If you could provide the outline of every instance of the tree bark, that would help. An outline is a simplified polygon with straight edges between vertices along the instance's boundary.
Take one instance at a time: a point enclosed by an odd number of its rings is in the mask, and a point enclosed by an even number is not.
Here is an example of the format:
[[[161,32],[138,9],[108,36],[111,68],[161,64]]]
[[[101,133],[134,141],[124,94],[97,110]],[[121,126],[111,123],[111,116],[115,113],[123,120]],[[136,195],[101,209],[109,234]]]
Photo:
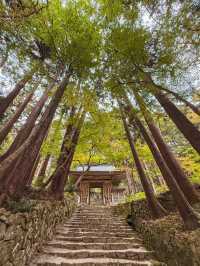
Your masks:
[[[178,108],[172,103],[166,95],[161,92],[159,92],[154,94],[156,98],[164,109],[168,115],[172,120],[185,137],[196,151],[200,154],[200,132]]]
[[[128,186],[128,190],[129,194],[131,194],[135,192],[133,177],[132,178],[131,170],[128,166],[127,164],[126,166],[126,170],[125,168],[126,173],[126,177]]]
[[[144,72],[141,68],[140,70],[144,76],[144,81],[143,81],[146,86],[146,87],[150,93],[154,95],[160,104],[164,109],[168,115],[175,124],[177,127],[192,146],[199,154],[200,152],[200,140],[199,142],[200,136],[200,132],[182,112],[178,109],[162,91],[165,90],[162,86],[155,84],[152,78],[150,73]]]
[[[152,187],[152,189],[155,195],[156,193],[156,189],[154,183],[154,181],[150,173],[148,172],[150,172],[149,169],[149,168],[146,162],[144,160],[143,162],[143,167],[146,173],[147,178],[148,178]]]
[[[37,178],[36,183],[35,181],[36,186],[41,186],[43,183],[45,177],[46,171],[51,155],[49,154],[47,154],[42,164],[38,175]]]
[[[133,120],[136,122],[137,126],[146,142],[162,174],[164,179],[172,194],[172,196],[184,223],[186,228],[189,229],[193,229],[199,227],[199,215],[196,214],[186,198],[184,194],[180,188],[176,180],[167,166],[165,162],[156,145],[150,136],[142,123],[136,115],[132,113],[129,106],[129,112],[128,112],[130,120],[130,122],[133,122]]]
[[[178,184],[182,190],[185,196],[191,204],[199,201],[199,197],[197,192],[185,174],[179,163],[172,152],[170,148],[165,142],[162,136],[160,131],[156,126],[154,123],[153,119],[142,98],[135,92],[136,99],[139,105],[144,117],[146,122],[153,137],[168,167],[172,173]]]
[[[44,139],[51,123],[58,105],[64,93],[66,87],[69,81],[70,73],[66,73],[62,81],[58,87],[51,101],[45,111],[39,123],[35,127],[32,131],[28,139],[13,153],[8,157],[1,163],[0,172],[0,180],[4,180],[3,185],[3,189],[12,195],[13,195],[19,192],[19,196],[23,191],[23,189],[26,185],[29,176],[33,166],[33,164],[36,159]],[[8,174],[8,170],[15,165],[14,169]],[[6,175],[6,179],[4,178]]]
[[[68,176],[73,158],[74,153],[77,145],[81,130],[85,117],[85,112],[83,111],[80,118],[79,119],[77,125],[74,130],[71,130],[67,129],[66,132],[61,150],[61,154],[58,160],[58,164],[55,171],[52,176],[51,186],[50,184],[49,192],[55,199],[59,200],[63,199],[64,189],[64,188],[66,184],[66,180]],[[67,136],[71,139],[71,143],[69,147],[67,147]],[[71,137],[69,134],[70,132],[72,135]],[[65,153],[62,152],[64,151]]]
[[[40,157],[41,157],[40,153],[39,153],[32,169],[31,173],[27,182],[27,186],[31,186],[32,182],[33,178],[34,180],[35,173],[38,167],[38,165],[40,161]]]
[[[4,154],[0,156],[0,162],[2,162],[4,160],[21,146],[28,137],[30,134],[35,125],[35,123],[42,110],[43,107],[48,98],[48,92],[52,89],[55,84],[55,82],[51,83],[48,89],[44,91],[43,95],[42,96],[33,109],[26,121],[24,125],[20,130],[17,135],[15,139],[9,148]]]
[[[180,101],[181,102],[185,103],[186,106],[190,108],[193,112],[200,116],[200,108],[196,106],[190,102],[185,99],[177,93],[166,88],[159,86],[161,90],[165,91],[170,94],[174,96],[175,98],[176,99]]]
[[[2,119],[4,114],[6,110],[16,97],[19,93],[25,86],[27,82],[31,80],[33,75],[34,75],[36,69],[34,68],[33,68],[24,75],[23,79],[22,79],[16,84],[14,88],[8,95],[8,96],[2,99],[0,105],[0,119]]]
[[[45,176],[46,171],[50,157],[52,155],[48,154],[47,155],[45,158],[40,170],[38,176]]]
[[[123,123],[127,138],[128,139],[132,154],[134,158],[135,163],[138,173],[139,176],[141,180],[149,207],[152,214],[153,218],[160,218],[167,214],[167,212],[162,206],[156,198],[149,180],[148,179],[145,174],[143,167],[136,150],[135,147],[134,143],[127,124],[126,119],[123,113],[123,111],[120,106],[122,117]]]
[[[24,110],[31,99],[34,93],[35,92],[30,92],[32,93],[29,93],[25,99],[17,109],[15,113],[8,121],[3,127],[0,131],[0,146],[2,143],[5,139],[12,128],[13,126],[16,122]]]

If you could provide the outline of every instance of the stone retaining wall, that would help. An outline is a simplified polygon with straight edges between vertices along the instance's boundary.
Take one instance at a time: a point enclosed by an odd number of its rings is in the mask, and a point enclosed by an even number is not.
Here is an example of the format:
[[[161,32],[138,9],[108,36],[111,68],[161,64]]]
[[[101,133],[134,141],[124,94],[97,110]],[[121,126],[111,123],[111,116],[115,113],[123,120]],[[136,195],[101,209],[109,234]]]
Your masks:
[[[54,233],[56,225],[62,222],[71,216],[75,208],[75,200],[71,198],[62,202],[33,201],[34,206],[29,212],[17,213],[13,213],[4,209],[0,209],[0,265],[5,266],[24,266],[29,260],[35,251],[39,251],[44,241],[51,239]]]
[[[122,215],[127,217],[128,214],[132,216],[133,227],[142,235],[145,244],[147,248],[155,251],[156,256],[159,260],[164,262],[170,266],[200,266],[200,229],[192,231],[185,231],[180,217],[176,212],[172,212],[167,216],[161,219],[153,220],[149,211],[145,200],[135,201],[136,202],[122,204],[114,207],[113,208],[114,213]],[[173,202],[167,193],[166,199],[164,195],[158,200],[162,201],[163,206],[167,209],[173,211],[175,210]]]

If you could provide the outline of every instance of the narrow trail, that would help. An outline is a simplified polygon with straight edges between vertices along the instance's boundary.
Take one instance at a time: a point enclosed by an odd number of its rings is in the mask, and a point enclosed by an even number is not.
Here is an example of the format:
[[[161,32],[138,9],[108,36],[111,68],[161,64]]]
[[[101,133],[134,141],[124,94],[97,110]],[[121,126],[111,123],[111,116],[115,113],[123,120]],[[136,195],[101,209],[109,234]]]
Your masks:
[[[128,225],[125,220],[117,216],[113,215],[110,207],[85,206],[78,208],[71,219],[61,226],[57,227],[57,232],[52,241],[47,242],[40,253],[35,255],[30,266],[48,266],[59,265],[65,266],[69,265],[86,266],[94,265],[98,266],[103,265],[123,265],[138,266],[142,265],[146,266],[157,265],[163,265],[153,260],[153,252],[146,250],[142,245],[142,243],[138,236]]]

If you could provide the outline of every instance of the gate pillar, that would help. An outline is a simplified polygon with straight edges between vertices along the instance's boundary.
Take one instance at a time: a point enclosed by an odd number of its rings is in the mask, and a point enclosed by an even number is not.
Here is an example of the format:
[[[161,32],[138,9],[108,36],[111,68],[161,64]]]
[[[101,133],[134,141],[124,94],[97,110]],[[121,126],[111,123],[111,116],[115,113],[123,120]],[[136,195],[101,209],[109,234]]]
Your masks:
[[[105,205],[110,205],[112,201],[112,183],[111,181],[107,181],[103,183],[103,201]]]
[[[89,183],[87,182],[81,182],[80,185],[80,203],[83,204],[89,204],[89,193],[90,195],[89,190]]]

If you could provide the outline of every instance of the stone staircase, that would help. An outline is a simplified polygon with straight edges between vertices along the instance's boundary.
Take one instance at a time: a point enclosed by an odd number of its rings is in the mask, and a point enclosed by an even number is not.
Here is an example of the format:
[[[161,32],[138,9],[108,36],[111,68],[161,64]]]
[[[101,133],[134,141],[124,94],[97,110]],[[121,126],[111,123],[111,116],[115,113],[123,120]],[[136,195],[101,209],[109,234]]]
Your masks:
[[[113,215],[110,207],[92,206],[83,206],[78,208],[71,219],[61,226],[57,228],[57,233],[52,241],[46,243],[41,252],[35,256],[30,266],[51,266],[55,265],[66,266],[70,265],[85,266],[95,265],[98,266],[111,265],[142,266],[163,265],[152,260],[153,253],[147,250],[142,246],[141,241],[133,230],[127,224],[125,220],[117,216]]]

